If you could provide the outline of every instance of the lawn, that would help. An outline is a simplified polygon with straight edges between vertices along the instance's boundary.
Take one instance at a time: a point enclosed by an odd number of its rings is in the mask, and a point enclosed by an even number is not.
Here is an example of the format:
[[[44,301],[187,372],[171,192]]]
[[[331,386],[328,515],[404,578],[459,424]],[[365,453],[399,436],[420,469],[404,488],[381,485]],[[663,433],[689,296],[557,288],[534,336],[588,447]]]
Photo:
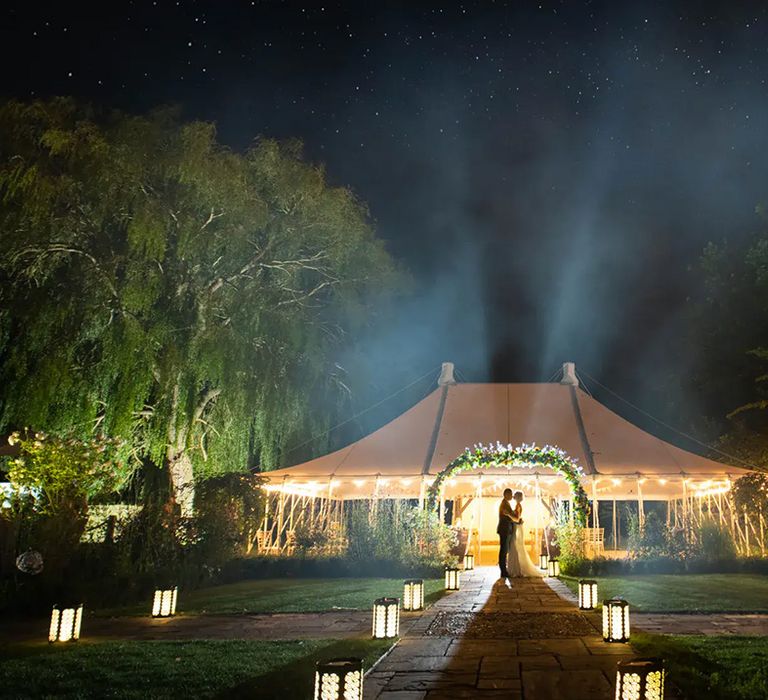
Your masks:
[[[598,583],[598,595],[600,600],[615,597],[623,598],[631,603],[633,610],[648,612],[768,612],[768,576],[755,574],[711,574],[665,575],[660,574],[619,577],[595,577]],[[577,579],[563,577],[563,581],[576,593]]]
[[[683,693],[686,698],[705,698],[709,700],[768,700],[768,637],[688,636],[664,636],[633,633],[632,644],[643,656],[658,656],[665,659],[668,677]]]
[[[340,578],[336,579],[280,579],[252,580],[191,591],[187,593],[179,590],[178,609],[179,613],[236,614],[270,612],[319,612],[337,610],[370,610],[374,599],[386,596],[402,598],[404,579],[366,578]],[[425,584],[425,603],[429,604],[443,595],[445,582],[441,579],[426,579]],[[101,615],[147,614],[148,604],[94,612]]]
[[[212,698],[216,697],[303,698],[312,696],[315,660],[356,655],[363,658],[367,669],[390,647],[390,642],[378,640],[313,641],[269,641],[117,642],[95,643],[82,642],[54,647],[46,645],[15,645],[0,649],[0,695],[5,698],[55,698],[59,699],[114,698]]]

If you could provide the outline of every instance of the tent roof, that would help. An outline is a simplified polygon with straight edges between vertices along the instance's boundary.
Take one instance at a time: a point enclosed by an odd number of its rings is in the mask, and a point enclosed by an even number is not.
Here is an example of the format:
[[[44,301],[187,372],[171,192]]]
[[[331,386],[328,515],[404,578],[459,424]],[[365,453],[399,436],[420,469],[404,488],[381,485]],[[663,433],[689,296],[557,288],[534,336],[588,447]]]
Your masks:
[[[374,432],[339,450],[295,466],[267,473],[272,484],[279,483],[284,477],[293,480],[345,481],[370,477],[406,479],[437,474],[467,447],[479,443],[531,443],[556,445],[578,461],[586,475],[625,477],[637,474],[654,477],[686,475],[703,479],[721,477],[739,478],[746,470],[711,460],[676,447],[638,428],[604,406],[577,387],[560,384],[485,384],[467,383],[440,387],[404,413]],[[487,473],[531,475],[530,468],[483,469]]]

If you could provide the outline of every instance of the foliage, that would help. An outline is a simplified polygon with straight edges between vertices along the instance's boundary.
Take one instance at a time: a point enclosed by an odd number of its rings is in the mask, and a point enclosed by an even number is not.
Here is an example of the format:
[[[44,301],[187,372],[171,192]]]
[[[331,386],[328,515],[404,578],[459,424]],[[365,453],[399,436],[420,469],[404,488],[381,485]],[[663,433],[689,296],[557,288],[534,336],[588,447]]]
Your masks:
[[[759,519],[760,515],[768,514],[768,474],[754,472],[738,479],[733,485],[731,495],[738,510],[742,511],[746,510],[750,517]]]
[[[584,527],[577,521],[572,521],[561,513],[556,524],[554,542],[559,548],[558,558],[562,572],[567,575],[578,569],[586,559],[584,548]]]
[[[631,559],[650,559],[664,557],[687,559],[695,555],[696,551],[694,547],[687,539],[683,530],[669,526],[654,510],[647,513],[641,525],[635,512],[628,509],[627,514],[628,529],[627,548]]]
[[[451,548],[455,545],[456,535],[449,527],[442,523],[434,512],[421,509],[398,500],[380,500],[372,512],[367,502],[356,502],[351,504],[346,520],[346,534],[348,541],[347,556],[354,561],[363,561],[372,558],[396,561],[412,567],[438,567],[452,562]]]
[[[571,488],[574,500],[574,516],[581,525],[586,525],[589,507],[589,500],[581,484],[582,470],[575,459],[570,458],[564,451],[555,446],[546,445],[542,447],[526,444],[514,448],[510,445],[505,446],[498,442],[494,445],[476,444],[473,449],[468,448],[441,471],[434,480],[428,491],[428,509],[434,511],[437,506],[440,491],[444,482],[459,473],[487,466],[509,466],[531,468],[539,466],[550,468],[564,478]]]
[[[200,481],[197,485],[195,520],[200,540],[210,552],[204,558],[210,563],[221,563],[233,557],[246,555],[250,552],[256,537],[256,533],[264,515],[265,501],[264,491],[260,487],[262,480],[259,476],[245,473],[230,473]]]
[[[120,443],[97,436],[84,440],[51,436],[41,432],[32,433],[16,431],[10,435],[8,441],[12,446],[18,445],[19,455],[10,460],[7,469],[7,477],[12,486],[20,493],[25,492],[33,494],[36,508],[41,512],[52,514],[75,507],[86,508],[87,500],[103,494],[113,492],[124,483],[130,474],[130,469],[120,457]]]
[[[366,208],[349,190],[328,186],[323,169],[304,162],[299,143],[258,140],[243,155],[218,144],[213,124],[180,122],[171,109],[140,117],[118,114],[96,115],[66,99],[0,105],[0,227],[3,233],[0,272],[0,429],[23,425],[56,433],[73,429],[85,440],[96,430],[127,442],[137,460],[167,467],[177,489],[188,485],[193,469],[202,476],[240,470],[258,461],[267,469],[279,463],[282,447],[327,426],[341,395],[335,364],[340,349],[368,322],[375,299],[395,280],[392,262],[373,233]],[[329,410],[308,411],[322,401]]]
[[[731,532],[726,528],[715,522],[704,522],[699,529],[697,541],[697,553],[698,557],[706,561],[722,561],[736,558],[737,554],[735,543]]]

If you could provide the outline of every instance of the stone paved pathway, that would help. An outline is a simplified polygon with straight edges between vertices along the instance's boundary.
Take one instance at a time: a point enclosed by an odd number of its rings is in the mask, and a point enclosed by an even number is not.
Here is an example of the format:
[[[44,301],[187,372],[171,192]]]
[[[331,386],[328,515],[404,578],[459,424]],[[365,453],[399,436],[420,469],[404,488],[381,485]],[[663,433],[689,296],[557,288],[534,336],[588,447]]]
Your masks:
[[[495,569],[481,568],[462,574],[462,589],[442,599],[401,633],[402,639],[367,676],[364,697],[368,700],[438,700],[444,698],[483,698],[502,697],[514,700],[611,700],[616,663],[635,654],[626,645],[604,644],[592,616],[581,615],[572,603],[560,597],[541,579],[522,579],[509,584],[498,581]],[[514,619],[522,613],[530,621],[526,629],[515,629],[515,636],[500,634],[515,627]],[[447,621],[453,613],[460,620],[459,633]],[[502,624],[481,617],[490,613]],[[491,636],[494,629],[500,630],[498,638]]]

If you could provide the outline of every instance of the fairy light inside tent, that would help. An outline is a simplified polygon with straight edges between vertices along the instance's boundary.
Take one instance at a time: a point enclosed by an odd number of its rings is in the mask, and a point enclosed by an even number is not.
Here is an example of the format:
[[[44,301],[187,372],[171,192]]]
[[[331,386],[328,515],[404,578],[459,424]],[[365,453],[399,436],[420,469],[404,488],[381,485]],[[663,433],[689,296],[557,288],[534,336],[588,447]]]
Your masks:
[[[657,658],[640,658],[617,663],[616,700],[664,700],[665,669],[662,660]]]
[[[422,579],[412,579],[404,581],[403,606],[403,611],[415,611],[422,610],[424,606],[424,584]]]
[[[460,569],[453,567],[445,567],[445,589],[451,591],[455,591],[460,589]]]
[[[61,608],[55,605],[53,606],[48,638],[50,643],[57,642],[63,642],[76,641],[80,638],[80,633],[83,609],[82,604],[75,608]]]
[[[373,606],[372,635],[374,639],[385,639],[395,637],[399,634],[399,599],[383,597],[375,600]]]
[[[174,616],[176,612],[177,594],[178,588],[174,587],[175,588],[163,590],[159,589],[155,591],[153,600],[152,617],[169,617]]]
[[[629,641],[630,637],[630,628],[629,605],[625,600],[615,598],[603,602],[603,639],[607,642],[618,642],[625,643]]]
[[[342,658],[316,663],[314,700],[363,700],[363,663],[361,658]]]

